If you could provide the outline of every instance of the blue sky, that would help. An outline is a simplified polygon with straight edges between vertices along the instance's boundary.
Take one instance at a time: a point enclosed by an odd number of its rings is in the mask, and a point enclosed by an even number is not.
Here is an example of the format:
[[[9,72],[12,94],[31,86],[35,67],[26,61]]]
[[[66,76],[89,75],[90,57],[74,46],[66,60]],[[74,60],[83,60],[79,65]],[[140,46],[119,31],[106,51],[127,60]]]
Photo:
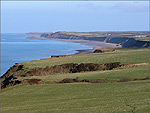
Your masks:
[[[105,1],[107,2],[101,1],[46,1],[24,1],[20,2],[16,1],[10,2],[11,1],[3,2],[5,1],[1,2],[1,27],[2,33],[17,33],[36,32],[40,32],[63,31],[77,31],[81,32],[100,31],[142,31],[149,30],[149,2],[147,1],[130,1],[126,2],[120,1]]]

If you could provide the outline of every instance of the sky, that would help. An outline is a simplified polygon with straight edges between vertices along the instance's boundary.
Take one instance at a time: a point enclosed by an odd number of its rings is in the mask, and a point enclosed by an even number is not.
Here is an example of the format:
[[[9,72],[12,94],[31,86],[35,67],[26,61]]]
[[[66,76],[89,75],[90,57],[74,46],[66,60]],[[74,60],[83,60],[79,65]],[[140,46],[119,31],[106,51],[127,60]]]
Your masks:
[[[66,31],[84,32],[99,31],[149,31],[149,2],[147,1],[92,1],[2,1],[1,4],[1,33],[16,33],[39,32],[45,32]]]

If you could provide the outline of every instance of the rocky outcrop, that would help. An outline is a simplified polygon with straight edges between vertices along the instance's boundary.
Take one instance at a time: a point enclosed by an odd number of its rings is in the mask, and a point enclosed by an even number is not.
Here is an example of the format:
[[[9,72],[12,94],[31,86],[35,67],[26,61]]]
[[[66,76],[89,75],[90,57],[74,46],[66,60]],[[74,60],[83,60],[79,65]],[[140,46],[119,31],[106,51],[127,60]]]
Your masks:
[[[1,79],[1,87],[2,89],[8,87],[16,85],[21,83],[21,81],[16,79],[18,78],[13,75],[10,76],[6,77],[5,75],[5,78]]]
[[[22,65],[17,63],[13,66],[9,68],[11,69],[8,69],[6,73],[2,76],[1,75],[1,79],[8,77],[12,75],[17,77],[18,76],[24,76],[25,71],[24,70],[24,65]],[[26,66],[26,68],[27,68],[27,67]]]
[[[17,79],[17,77],[23,75],[24,67],[24,65],[21,65],[17,63],[13,66],[9,68],[11,69],[7,70],[7,71],[3,76],[2,75],[0,80],[1,82],[1,87],[2,89],[7,87],[16,85],[21,83],[21,81]]]

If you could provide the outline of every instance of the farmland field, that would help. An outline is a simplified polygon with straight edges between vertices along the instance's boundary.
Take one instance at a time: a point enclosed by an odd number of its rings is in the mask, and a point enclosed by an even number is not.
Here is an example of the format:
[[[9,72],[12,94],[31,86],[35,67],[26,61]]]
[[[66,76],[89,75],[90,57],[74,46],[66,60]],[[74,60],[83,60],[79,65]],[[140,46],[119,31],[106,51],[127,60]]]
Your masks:
[[[2,99],[1,100],[1,112],[56,112],[82,112],[80,113],[86,112],[84,113],[91,112],[145,112],[149,112],[150,110],[149,106],[150,104],[150,96],[149,98],[150,92],[150,79],[145,81],[128,82],[122,83],[111,83],[97,84],[81,83],[75,84],[77,83],[71,84],[56,84],[34,85],[20,85],[3,90],[1,94]]]

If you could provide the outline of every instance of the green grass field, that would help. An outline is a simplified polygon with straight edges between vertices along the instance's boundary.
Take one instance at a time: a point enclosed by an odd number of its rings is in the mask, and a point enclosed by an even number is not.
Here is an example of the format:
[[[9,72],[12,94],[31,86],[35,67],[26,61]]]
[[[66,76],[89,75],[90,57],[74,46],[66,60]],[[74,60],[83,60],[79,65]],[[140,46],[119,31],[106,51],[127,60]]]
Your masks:
[[[45,82],[45,84],[33,85],[23,84],[4,89],[1,92],[1,112],[4,113],[8,112],[17,113],[15,112],[22,113],[46,113],[50,112],[55,113],[63,113],[61,112],[68,113],[76,112],[83,113],[93,112],[96,113],[105,113],[103,112],[110,113],[133,113],[137,112],[140,113],[146,112],[146,113],[150,112],[150,80],[141,80],[125,82],[116,82],[120,79],[128,77],[133,79],[137,78],[139,79],[147,77],[150,77],[150,65],[141,65],[141,66],[126,68],[119,68],[111,70],[74,73],[61,74],[45,75],[37,76],[19,77],[18,79],[34,78],[41,79]],[[146,63],[150,62],[150,49],[134,49],[136,50],[127,51],[125,50],[121,51],[105,53],[74,55],[72,57],[68,57],[56,59],[40,60],[30,62],[22,63],[30,68],[39,67],[43,67],[57,65],[68,63],[97,63],[101,64],[106,63],[119,61],[123,64],[133,64]],[[79,79],[98,80],[98,79],[106,81],[104,83],[67,83],[65,84],[55,83],[60,81],[65,78],[75,78],[79,76]]]
[[[71,57],[58,58],[54,59],[40,60],[34,60],[36,61],[21,63],[28,66],[27,67],[33,68],[36,67],[42,67],[58,65],[62,64],[71,63],[93,63],[100,64],[114,62],[121,62],[123,64],[136,64],[141,63],[150,62],[150,49],[137,49],[133,50],[127,51],[129,50],[127,50],[114,52],[101,53],[89,54],[80,54],[74,55]]]
[[[123,112],[150,112],[150,81],[136,81],[134,82],[117,83],[91,84],[87,83],[69,84],[57,84],[35,85],[21,85],[13,87],[6,89],[1,92],[1,112],[14,112],[12,113],[21,112],[31,113],[34,112],[46,112],[44,113],[51,112],[61,112],[69,112],[67,113],[74,112],[86,113],[89,112]]]
[[[129,68],[121,69],[110,70],[102,71],[85,72],[79,73],[75,73],[59,74],[47,75],[35,76],[21,77],[18,79],[41,79],[47,83],[49,84],[50,83],[55,83],[60,81],[65,78],[74,78],[79,77],[79,79],[83,79],[94,80],[102,79],[107,80],[111,82],[116,81],[123,78],[132,78],[132,79],[136,78],[141,79],[141,78],[150,77],[150,65],[146,65],[148,66],[141,66]]]

